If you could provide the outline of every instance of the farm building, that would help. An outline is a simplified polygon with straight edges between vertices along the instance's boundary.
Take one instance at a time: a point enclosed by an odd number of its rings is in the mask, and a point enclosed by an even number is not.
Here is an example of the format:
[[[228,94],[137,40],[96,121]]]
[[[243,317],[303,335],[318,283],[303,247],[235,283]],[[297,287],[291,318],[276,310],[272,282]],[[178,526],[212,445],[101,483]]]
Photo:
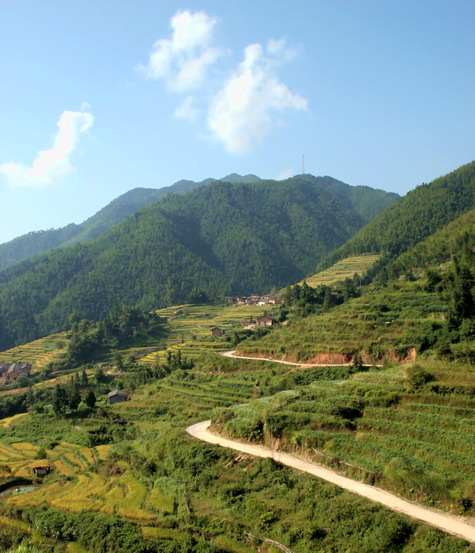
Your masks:
[[[31,371],[31,364],[27,363],[0,363],[0,377],[3,377],[7,380],[15,380],[22,376],[29,376]]]
[[[125,401],[129,398],[129,394],[127,392],[120,390],[115,390],[108,393],[109,403],[113,404]]]
[[[48,465],[44,466],[36,466],[31,469],[35,476],[40,477],[42,477],[50,473],[54,468],[55,467],[51,465]]]
[[[211,330],[211,333],[213,337],[221,337],[223,334],[223,332],[221,328],[217,327],[213,327]]]
[[[256,326],[273,326],[276,322],[274,318],[270,316],[266,315],[257,318],[256,321]]]

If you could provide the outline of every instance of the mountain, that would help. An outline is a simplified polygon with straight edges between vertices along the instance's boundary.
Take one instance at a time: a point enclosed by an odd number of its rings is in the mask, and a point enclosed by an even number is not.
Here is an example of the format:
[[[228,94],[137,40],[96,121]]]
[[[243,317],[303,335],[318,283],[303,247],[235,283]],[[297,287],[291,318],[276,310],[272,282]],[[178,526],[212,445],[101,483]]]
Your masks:
[[[464,213],[475,207],[475,161],[465,165],[445,176],[439,178],[428,184],[421,185],[380,213],[346,243],[322,261],[316,270],[321,270],[350,255],[369,253],[382,254],[379,267],[392,260]]]
[[[184,195],[171,194],[133,214],[92,241],[50,251],[0,272],[0,328],[2,336],[0,347],[4,347],[64,328],[68,317],[75,310],[88,318],[96,319],[103,316],[118,302],[150,309],[186,300],[193,288],[200,287],[210,295],[259,293],[302,279],[326,253],[342,244],[368,221],[358,211],[361,201],[358,191],[366,198],[372,194],[371,189],[360,187],[354,188],[329,178],[304,175],[281,181],[264,181],[232,184],[217,181]],[[376,201],[381,201],[381,191],[373,191]]]
[[[199,182],[184,180],[178,181],[174,185],[163,187],[159,189],[136,188],[127,192],[115,199],[97,213],[80,224],[72,223],[62,228],[30,232],[0,245],[0,269],[4,269],[47,250],[60,246],[76,243],[85,242],[92,239],[133,213],[169,193],[184,194],[194,189],[214,181],[215,179],[209,178]]]
[[[221,179],[221,181],[230,183],[234,184],[239,183],[247,183],[260,181],[261,179],[255,175],[251,174],[250,174],[243,176],[240,175],[235,173],[232,173]]]

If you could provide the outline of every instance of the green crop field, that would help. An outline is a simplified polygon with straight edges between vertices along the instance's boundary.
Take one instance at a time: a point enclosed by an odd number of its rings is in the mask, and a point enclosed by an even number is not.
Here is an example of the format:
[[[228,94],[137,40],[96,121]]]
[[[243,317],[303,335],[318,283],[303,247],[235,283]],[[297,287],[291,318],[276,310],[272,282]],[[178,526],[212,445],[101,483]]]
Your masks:
[[[239,344],[238,352],[247,355],[258,353],[279,358],[298,361],[310,360],[320,354],[351,354],[359,350],[364,353],[365,362],[373,363],[386,356],[403,358],[407,351],[418,346],[418,331],[426,325],[435,325],[442,320],[447,309],[447,304],[440,296],[424,291],[418,282],[401,282],[380,290],[369,289],[364,291],[362,296],[338,306],[327,313],[290,320],[289,324],[269,334],[259,341],[245,341]],[[322,362],[332,363],[331,359]]]
[[[334,467],[349,475],[384,487],[417,501],[422,501],[461,513],[475,501],[474,475],[475,457],[475,367],[426,361],[422,366],[396,366],[361,372],[344,381],[316,382],[239,406],[226,411],[226,421],[217,416],[218,429],[238,438],[256,439],[272,445],[278,440],[280,447]],[[415,370],[431,376],[426,384],[416,385],[411,378]]]
[[[266,310],[271,311],[272,306],[224,305],[185,305],[166,308],[157,311],[158,315],[167,319],[165,326],[167,335],[159,351],[151,352],[140,359],[141,363],[151,365],[157,361],[164,362],[168,351],[175,354],[179,349],[186,358],[195,359],[205,353],[212,353],[216,351],[223,351],[229,348],[229,344],[224,337],[214,339],[211,335],[211,329],[218,326],[225,332],[235,328],[241,328],[240,322],[262,315]],[[131,354],[127,350],[123,354]]]

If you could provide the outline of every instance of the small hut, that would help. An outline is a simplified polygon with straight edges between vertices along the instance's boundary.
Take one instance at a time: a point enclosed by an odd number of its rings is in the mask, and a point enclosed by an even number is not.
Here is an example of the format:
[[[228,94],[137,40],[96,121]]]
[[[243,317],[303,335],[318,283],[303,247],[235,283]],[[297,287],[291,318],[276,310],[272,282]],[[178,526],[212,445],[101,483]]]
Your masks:
[[[113,404],[121,402],[128,400],[129,396],[130,395],[126,392],[121,390],[115,390],[108,393],[109,403]]]

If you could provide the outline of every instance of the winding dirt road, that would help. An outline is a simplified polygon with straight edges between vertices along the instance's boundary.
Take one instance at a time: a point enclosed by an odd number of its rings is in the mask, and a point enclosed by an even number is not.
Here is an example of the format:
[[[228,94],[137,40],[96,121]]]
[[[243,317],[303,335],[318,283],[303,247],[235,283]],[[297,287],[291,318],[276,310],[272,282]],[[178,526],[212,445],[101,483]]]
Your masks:
[[[290,365],[295,367],[304,368],[318,367],[320,366],[325,367],[349,366],[352,363],[338,364],[330,364],[326,363],[322,364],[311,363],[313,364],[298,363],[290,362],[272,358],[258,357],[241,356],[235,355],[235,350],[227,351],[219,353],[226,357],[241,359],[265,361]]]
[[[266,447],[239,442],[224,438],[209,431],[210,421],[205,421],[192,425],[186,429],[191,436],[206,442],[218,445],[260,457],[269,457],[282,464],[309,473],[375,502],[385,505],[391,509],[427,523],[449,533],[463,538],[470,542],[475,543],[475,526],[461,518],[436,511],[409,502],[381,489],[347,478],[325,467],[301,460],[289,454],[272,450]]]

